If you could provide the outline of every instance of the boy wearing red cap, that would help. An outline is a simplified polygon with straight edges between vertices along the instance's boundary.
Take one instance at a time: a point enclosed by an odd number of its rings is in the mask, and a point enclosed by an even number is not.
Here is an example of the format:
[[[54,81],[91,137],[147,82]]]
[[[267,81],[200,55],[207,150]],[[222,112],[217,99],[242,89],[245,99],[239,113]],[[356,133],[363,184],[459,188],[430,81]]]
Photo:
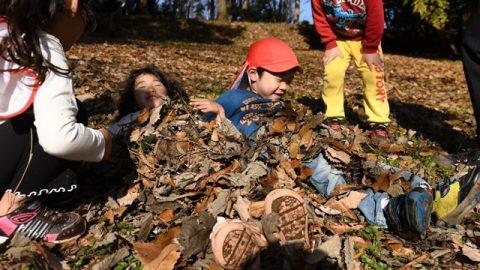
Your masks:
[[[362,78],[364,86],[364,107],[369,121],[372,125],[373,131],[371,136],[377,143],[388,142],[388,136],[386,124],[390,123],[389,116],[389,107],[384,79],[382,55],[380,44],[384,28],[384,13],[382,0],[312,0],[312,10],[315,28],[326,47],[323,63],[325,67],[324,76],[324,88],[321,96],[327,106],[326,114],[334,128],[345,119],[344,104],[344,81],[345,73],[352,58]]]
[[[251,45],[247,55],[247,58],[237,77],[230,86],[230,91],[226,91],[214,101],[206,99],[192,99],[191,103],[195,108],[200,110],[205,113],[204,119],[209,122],[217,117],[229,119],[239,131],[250,137],[258,131],[259,127],[256,122],[258,121],[261,115],[283,107],[283,96],[288,90],[296,71],[301,71],[298,61],[294,52],[287,44],[280,40],[275,38],[265,38],[257,41]]]

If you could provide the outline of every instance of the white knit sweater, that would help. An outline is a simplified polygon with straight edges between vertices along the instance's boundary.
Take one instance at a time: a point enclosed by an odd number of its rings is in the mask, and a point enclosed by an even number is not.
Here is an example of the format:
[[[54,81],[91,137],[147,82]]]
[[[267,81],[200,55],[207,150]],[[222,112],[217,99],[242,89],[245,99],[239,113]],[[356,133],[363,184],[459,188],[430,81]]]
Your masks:
[[[102,160],[105,149],[105,141],[101,132],[97,130],[84,126],[76,121],[76,117],[78,110],[74,94],[71,74],[66,76],[49,71],[47,74],[45,82],[39,87],[33,103],[35,120],[34,124],[36,128],[40,144],[47,153],[60,158],[71,160],[96,161]],[[65,54],[62,45],[56,37],[41,31],[40,38],[43,54],[51,63],[61,68],[68,68]],[[0,96],[0,98],[8,98],[8,96]],[[6,121],[0,121],[0,125]]]

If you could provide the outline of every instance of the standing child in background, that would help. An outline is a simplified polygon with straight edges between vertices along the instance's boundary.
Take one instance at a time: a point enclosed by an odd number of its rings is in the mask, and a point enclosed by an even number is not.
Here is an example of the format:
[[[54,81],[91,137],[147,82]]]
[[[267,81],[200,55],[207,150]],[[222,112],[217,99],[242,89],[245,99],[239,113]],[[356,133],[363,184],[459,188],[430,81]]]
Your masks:
[[[322,61],[325,67],[324,76],[324,88],[322,92],[322,98],[326,105],[326,116],[331,127],[338,130],[345,118],[344,105],[344,86],[345,74],[352,58],[362,78],[364,87],[364,108],[372,129],[371,139],[378,144],[388,144],[388,136],[387,125],[390,121],[389,116],[389,106],[384,78],[382,52],[380,44],[384,29],[384,13],[382,0],[312,0],[312,9],[315,28],[321,38],[322,43],[327,47]]]

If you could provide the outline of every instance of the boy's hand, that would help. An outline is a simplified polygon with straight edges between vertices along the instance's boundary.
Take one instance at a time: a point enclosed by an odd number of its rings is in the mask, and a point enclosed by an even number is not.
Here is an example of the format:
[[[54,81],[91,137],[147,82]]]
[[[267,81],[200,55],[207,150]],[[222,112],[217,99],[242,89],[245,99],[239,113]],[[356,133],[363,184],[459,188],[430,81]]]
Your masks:
[[[378,53],[372,53],[370,54],[364,53],[362,57],[362,62],[365,62],[369,67],[369,68],[372,72],[374,71],[374,67],[377,66],[383,73],[383,61]]]
[[[209,113],[209,112],[217,114],[217,116],[223,119],[226,119],[224,110],[222,106],[216,102],[208,99],[192,99],[190,103],[190,105],[194,107],[194,109],[200,110],[201,112],[205,113]]]
[[[335,48],[327,49],[325,52],[323,59],[324,66],[326,66],[336,58],[339,57],[343,59],[343,55],[339,48],[337,47],[333,47]]]

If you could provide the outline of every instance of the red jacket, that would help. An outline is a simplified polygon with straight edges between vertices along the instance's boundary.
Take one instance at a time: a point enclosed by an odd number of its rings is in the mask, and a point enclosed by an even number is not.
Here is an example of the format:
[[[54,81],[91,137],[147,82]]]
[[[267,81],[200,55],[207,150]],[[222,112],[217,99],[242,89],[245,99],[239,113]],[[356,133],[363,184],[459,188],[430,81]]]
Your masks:
[[[336,39],[361,40],[364,47],[364,52],[369,53],[373,53],[377,51],[384,31],[384,13],[382,0],[312,0],[312,10],[314,23],[316,30],[321,37],[321,41],[325,44],[327,49],[336,47]]]

